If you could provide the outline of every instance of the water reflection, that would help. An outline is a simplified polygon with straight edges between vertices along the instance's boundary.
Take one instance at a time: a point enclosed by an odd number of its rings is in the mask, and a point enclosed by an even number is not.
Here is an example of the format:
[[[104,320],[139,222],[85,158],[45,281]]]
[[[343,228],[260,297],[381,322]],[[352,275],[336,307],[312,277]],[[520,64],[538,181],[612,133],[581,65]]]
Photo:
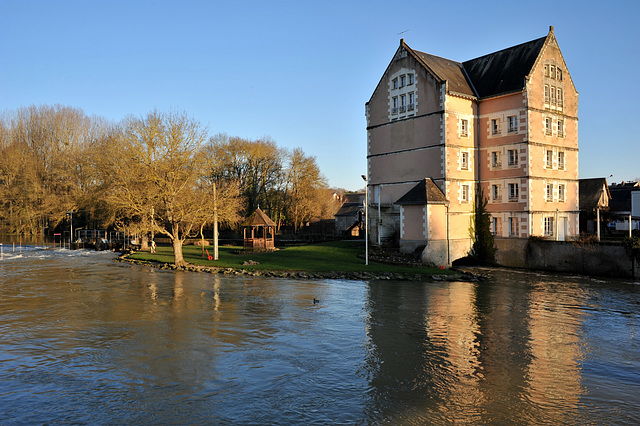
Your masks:
[[[380,282],[370,283],[367,301],[367,333],[370,338],[367,377],[371,387],[367,417],[372,422],[382,421],[420,423],[424,422],[539,423],[592,423],[594,411],[603,409],[593,403],[593,391],[585,384],[593,380],[593,374],[585,373],[584,368],[594,356],[592,348],[586,348],[585,341],[597,347],[608,331],[585,331],[585,322],[590,320],[589,306],[593,287],[584,285],[588,278],[541,276],[529,273],[493,271],[494,281],[487,283],[432,283],[428,285]],[[621,420],[639,421],[638,396],[627,398],[620,402],[606,401],[605,406],[631,404],[622,417],[618,407],[609,409]],[[626,370],[623,388],[631,381],[636,392],[640,390],[640,374]],[[595,388],[608,387],[618,393],[620,384],[603,381]],[[634,334],[638,320],[637,312],[626,316],[635,324],[627,332]],[[626,337],[634,351],[640,348],[637,337]],[[631,302],[638,304],[637,287],[631,287]],[[598,321],[604,328],[609,320],[602,316]],[[606,294],[612,289],[604,287],[596,290]],[[636,357],[635,366],[640,366]]]
[[[323,423],[414,424],[437,423],[640,423],[640,314],[640,286],[632,283],[495,270],[489,283],[457,283],[375,282],[265,279],[167,271],[112,262],[113,254],[62,250],[34,249],[6,256],[0,263],[0,424],[15,423]]]

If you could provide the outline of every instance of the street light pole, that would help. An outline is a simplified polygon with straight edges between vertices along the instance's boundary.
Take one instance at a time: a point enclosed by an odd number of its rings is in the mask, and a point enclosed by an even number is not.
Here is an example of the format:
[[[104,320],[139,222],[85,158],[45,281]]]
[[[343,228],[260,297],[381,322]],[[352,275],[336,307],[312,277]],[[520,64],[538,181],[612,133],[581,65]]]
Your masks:
[[[361,176],[365,182],[365,265],[368,265],[369,256],[368,253],[369,229],[368,204],[368,181],[366,175],[361,175]]]

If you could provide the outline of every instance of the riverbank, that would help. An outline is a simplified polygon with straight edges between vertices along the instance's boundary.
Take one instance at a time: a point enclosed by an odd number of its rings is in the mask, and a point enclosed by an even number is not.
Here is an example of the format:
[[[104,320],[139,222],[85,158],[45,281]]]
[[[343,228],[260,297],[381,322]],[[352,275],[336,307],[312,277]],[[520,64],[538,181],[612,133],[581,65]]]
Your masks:
[[[479,281],[481,277],[462,271],[435,268],[422,265],[405,256],[383,251],[374,250],[370,251],[369,265],[365,265],[364,256],[364,243],[355,241],[336,241],[327,243],[293,246],[270,252],[244,252],[241,247],[231,246],[219,247],[219,260],[209,260],[208,255],[213,253],[211,247],[183,246],[184,260],[190,264],[182,269],[173,265],[173,256],[171,247],[158,247],[156,253],[134,252],[124,254],[117,259],[122,262],[148,265],[161,269],[175,270],[180,269],[189,271],[230,275],[243,275],[300,279],[408,280],[413,281]]]

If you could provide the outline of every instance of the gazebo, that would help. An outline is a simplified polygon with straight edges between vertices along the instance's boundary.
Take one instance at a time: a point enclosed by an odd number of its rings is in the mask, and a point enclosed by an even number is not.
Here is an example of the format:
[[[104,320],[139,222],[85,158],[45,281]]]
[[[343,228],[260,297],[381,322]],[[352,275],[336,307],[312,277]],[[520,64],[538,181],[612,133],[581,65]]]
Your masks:
[[[242,225],[244,228],[243,232],[244,242],[244,250],[274,250],[275,248],[274,240],[276,224],[258,207]]]

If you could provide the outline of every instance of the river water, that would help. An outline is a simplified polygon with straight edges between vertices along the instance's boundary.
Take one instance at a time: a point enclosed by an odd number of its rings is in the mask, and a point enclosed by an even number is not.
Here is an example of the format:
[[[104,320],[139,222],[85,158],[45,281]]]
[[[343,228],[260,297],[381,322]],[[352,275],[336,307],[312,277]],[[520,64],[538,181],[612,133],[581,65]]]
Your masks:
[[[565,424],[640,423],[640,283],[504,270],[484,270],[491,280],[482,283],[319,280],[290,280],[166,271],[114,262],[114,253],[44,249],[30,246],[12,252],[5,244],[0,262],[0,424],[84,423],[189,424],[421,424],[472,423]]]

